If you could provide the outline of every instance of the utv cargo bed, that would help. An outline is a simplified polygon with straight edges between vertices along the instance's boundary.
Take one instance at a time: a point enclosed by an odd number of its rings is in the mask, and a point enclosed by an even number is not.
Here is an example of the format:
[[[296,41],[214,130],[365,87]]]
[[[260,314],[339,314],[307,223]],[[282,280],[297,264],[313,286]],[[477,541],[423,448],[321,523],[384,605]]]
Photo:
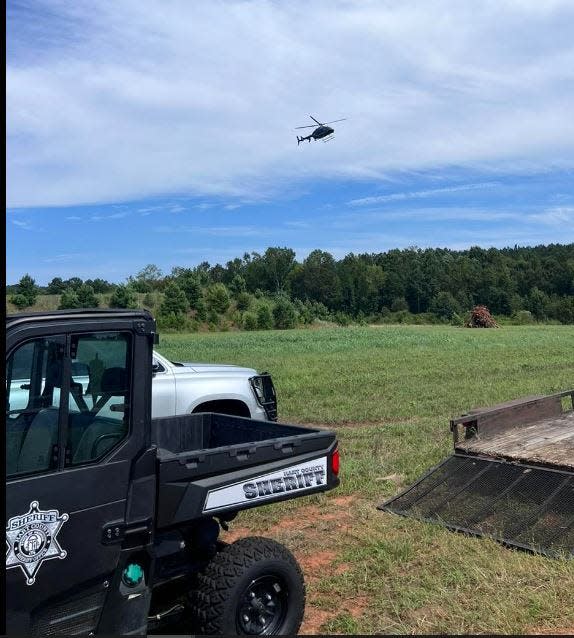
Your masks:
[[[215,413],[201,413],[189,415],[160,418],[152,421],[159,467],[158,526],[171,525],[202,517],[238,511],[267,502],[273,502],[330,489],[339,482],[332,470],[332,456],[336,449],[336,437],[333,432]]]
[[[408,489],[382,504],[380,508],[397,514],[440,523],[451,529],[480,536],[487,535],[505,544],[553,556],[573,557],[574,550],[574,390],[547,396],[531,397],[485,409],[478,409],[451,421],[455,454],[431,470]]]

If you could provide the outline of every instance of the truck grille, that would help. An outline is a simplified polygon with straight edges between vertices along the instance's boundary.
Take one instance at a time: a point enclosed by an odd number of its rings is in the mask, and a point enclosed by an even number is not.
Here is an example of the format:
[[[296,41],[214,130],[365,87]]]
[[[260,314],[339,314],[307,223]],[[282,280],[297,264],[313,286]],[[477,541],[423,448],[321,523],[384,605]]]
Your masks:
[[[574,554],[574,473],[474,457],[454,455],[433,469],[408,489],[380,505],[379,509],[429,522],[439,523],[450,529],[480,536],[487,536],[508,545],[555,557],[572,558]]]

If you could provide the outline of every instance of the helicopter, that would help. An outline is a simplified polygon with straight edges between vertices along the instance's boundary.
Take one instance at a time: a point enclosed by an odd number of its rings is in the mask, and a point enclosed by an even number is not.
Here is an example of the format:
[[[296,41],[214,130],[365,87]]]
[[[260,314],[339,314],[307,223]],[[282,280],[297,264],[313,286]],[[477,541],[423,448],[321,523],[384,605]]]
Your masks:
[[[309,128],[316,128],[309,136],[297,136],[298,145],[303,141],[308,140],[310,144],[312,138],[313,139],[317,140],[321,139],[326,142],[333,138],[334,129],[327,125],[348,119],[347,118],[343,118],[333,121],[325,123],[321,123],[311,115],[309,117],[319,126],[311,125],[296,127],[296,129]]]

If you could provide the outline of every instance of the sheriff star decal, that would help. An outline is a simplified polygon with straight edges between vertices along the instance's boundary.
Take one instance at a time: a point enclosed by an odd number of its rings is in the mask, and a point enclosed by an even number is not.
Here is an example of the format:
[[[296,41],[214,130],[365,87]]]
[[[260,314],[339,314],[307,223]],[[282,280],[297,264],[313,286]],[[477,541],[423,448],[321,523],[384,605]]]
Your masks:
[[[19,567],[25,575],[27,585],[33,585],[38,571],[44,561],[55,558],[65,559],[67,551],[62,549],[57,540],[57,535],[64,523],[68,520],[69,516],[65,513],[60,516],[58,510],[41,511],[37,501],[33,501],[27,513],[10,518],[7,523],[6,532],[7,553],[6,558],[6,569]]]

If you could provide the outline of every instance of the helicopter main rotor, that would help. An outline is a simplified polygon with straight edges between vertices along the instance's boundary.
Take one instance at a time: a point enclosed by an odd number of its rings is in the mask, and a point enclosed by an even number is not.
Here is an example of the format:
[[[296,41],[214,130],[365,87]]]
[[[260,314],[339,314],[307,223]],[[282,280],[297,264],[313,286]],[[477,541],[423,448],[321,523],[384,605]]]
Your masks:
[[[317,125],[322,126],[326,126],[326,125],[345,120],[348,118],[343,118],[329,122],[325,123],[319,122],[317,119],[310,115],[309,117],[317,124],[315,125],[311,125],[296,127],[294,128],[296,129],[311,128],[316,128],[316,125]]]

